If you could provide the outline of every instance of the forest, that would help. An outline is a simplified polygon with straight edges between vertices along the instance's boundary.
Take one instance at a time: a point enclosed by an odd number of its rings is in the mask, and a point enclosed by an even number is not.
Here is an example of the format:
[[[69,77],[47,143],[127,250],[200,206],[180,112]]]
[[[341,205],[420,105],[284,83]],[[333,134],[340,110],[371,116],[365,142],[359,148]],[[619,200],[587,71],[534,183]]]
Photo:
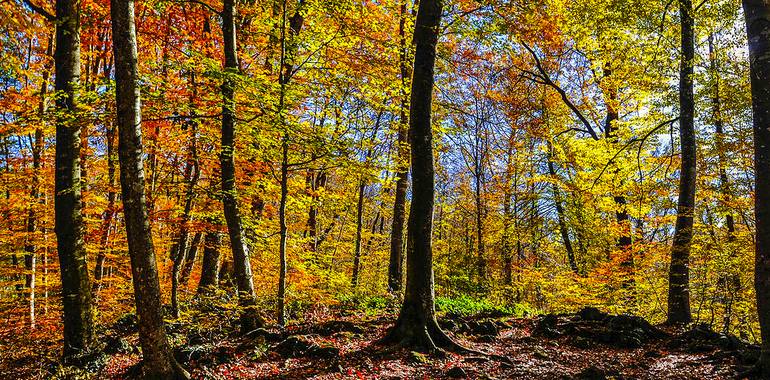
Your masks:
[[[486,379],[770,379],[770,0],[0,0],[0,379],[354,379],[471,378]]]

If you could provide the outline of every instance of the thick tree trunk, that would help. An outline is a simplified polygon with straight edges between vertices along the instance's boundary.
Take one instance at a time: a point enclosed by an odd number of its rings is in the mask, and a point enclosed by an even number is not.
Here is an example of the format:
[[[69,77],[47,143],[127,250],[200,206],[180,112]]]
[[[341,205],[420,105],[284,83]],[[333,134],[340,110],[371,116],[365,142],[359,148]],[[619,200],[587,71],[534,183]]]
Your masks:
[[[408,107],[408,94],[407,90],[409,71],[407,60],[407,43],[405,27],[406,17],[406,6],[407,0],[401,0],[399,27],[399,40],[400,44],[399,55],[400,76],[402,89],[397,140],[397,157],[396,182],[392,226],[390,241],[390,251],[388,271],[388,288],[390,292],[398,292],[401,288],[403,273],[402,265],[403,261],[404,231],[406,216],[406,196],[409,178],[409,138],[407,113]]]
[[[668,303],[668,323],[688,323],[692,320],[690,308],[689,289],[689,255],[693,232],[696,184],[696,145],[694,127],[694,104],[693,73],[695,50],[695,36],[692,4],[691,0],[679,0],[681,20],[681,52],[679,97],[680,109],[680,128],[681,164],[677,216],[672,248],[669,276]]]
[[[147,211],[147,204],[144,191],[145,183],[144,167],[142,158],[141,117],[141,104],[138,84],[136,34],[134,16],[134,0],[111,0],[112,31],[115,66],[117,117],[119,136],[118,147],[122,196],[136,307],[139,323],[139,339],[143,355],[143,377],[149,379],[189,378],[189,374],[175,361],[166,336],[161,309],[161,296],[156,261]]]
[[[221,234],[216,230],[214,231],[209,231],[205,234],[204,241],[203,261],[201,267],[201,275],[198,287],[198,294],[204,294],[207,289],[214,288],[218,285],[220,262],[220,254]]]
[[[226,75],[221,88],[223,99],[222,115],[221,166],[223,200],[224,212],[233,255],[234,271],[239,297],[239,304],[243,309],[241,316],[241,332],[245,334],[263,325],[255,307],[255,296],[249,252],[244,239],[241,218],[237,199],[234,156],[235,146],[235,99],[234,95],[235,85],[232,75],[236,75],[239,71],[237,56],[235,16],[235,0],[224,0],[222,16],[223,26],[224,52],[225,58],[224,67]]]
[[[743,0],[743,6],[746,22],[749,50],[754,139],[755,167],[755,211],[756,229],[755,252],[755,284],[757,305],[762,341],[760,358],[758,364],[763,379],[770,379],[770,0]]]
[[[56,0],[57,25],[54,57],[55,67],[55,87],[58,95],[56,103],[60,115],[56,122],[55,230],[57,237],[57,251],[59,256],[63,303],[64,341],[64,355],[65,361],[91,349],[94,337],[92,302],[84,242],[84,225],[81,207],[82,201],[81,193],[80,152],[80,125],[77,115],[77,90],[80,74],[79,2],[70,0]]]
[[[437,348],[456,349],[460,347],[439,328],[435,315],[434,290],[434,279],[432,263],[432,223],[434,199],[434,173],[431,114],[432,92],[434,81],[434,67],[442,7],[442,0],[421,0],[419,6],[414,34],[416,46],[410,109],[410,130],[412,181],[413,196],[410,211],[408,232],[406,289],[402,306],[395,325],[382,341],[388,343],[394,343],[424,351],[431,351]]]

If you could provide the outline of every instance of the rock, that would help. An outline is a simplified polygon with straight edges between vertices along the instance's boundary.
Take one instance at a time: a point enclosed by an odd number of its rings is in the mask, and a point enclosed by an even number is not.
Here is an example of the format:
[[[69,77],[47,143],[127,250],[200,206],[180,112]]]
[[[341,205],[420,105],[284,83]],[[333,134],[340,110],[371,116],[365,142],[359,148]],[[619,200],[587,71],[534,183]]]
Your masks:
[[[477,322],[473,324],[468,324],[471,329],[471,333],[475,335],[490,335],[495,336],[499,334],[499,330],[496,324],[492,321],[486,320],[488,321]]]
[[[581,372],[577,374],[576,378],[582,380],[604,380],[608,378],[608,374],[604,370],[599,368],[595,366],[589,366],[581,371]]]
[[[549,314],[540,318],[532,332],[532,336],[541,336],[549,338],[556,338],[564,334],[557,329],[558,319],[557,315]]]
[[[274,351],[285,357],[298,357],[303,356],[315,345],[308,335],[293,335],[288,337],[274,347]]]
[[[307,355],[317,357],[329,359],[338,358],[340,355],[340,351],[338,348],[331,345],[325,345],[321,346],[317,345],[314,345],[308,350]]]
[[[104,352],[111,355],[118,354],[128,354],[134,352],[134,347],[125,339],[121,337],[113,336],[106,336],[104,339]]]
[[[493,335],[482,335],[477,338],[478,343],[479,342],[486,343],[491,343],[495,341],[496,341],[497,337]]]
[[[428,357],[424,354],[415,351],[411,351],[409,357],[410,361],[416,364],[428,364],[430,361]]]
[[[458,325],[454,320],[450,319],[443,319],[439,321],[439,325],[442,329],[446,330],[455,331],[458,329]]]
[[[590,349],[596,347],[596,343],[594,340],[581,336],[575,336],[572,341],[572,345],[576,347],[586,349]]]
[[[124,335],[134,333],[138,331],[138,320],[136,315],[132,313],[127,313],[122,316],[116,320],[112,327],[116,331]]]
[[[549,354],[541,348],[540,347],[536,347],[533,351],[533,356],[539,359],[544,360],[549,360],[551,359]]]
[[[606,313],[602,312],[598,309],[594,307],[585,307],[578,312],[577,315],[579,318],[585,321],[602,321],[610,316]]]
[[[283,341],[274,347],[274,351],[287,358],[296,357],[301,357],[310,356],[329,359],[340,357],[340,350],[332,345],[330,344],[317,344],[313,341],[313,337],[309,335],[293,335],[288,337]]]
[[[706,352],[717,350],[721,350],[733,352],[744,350],[748,347],[748,343],[744,342],[735,336],[716,332],[711,329],[707,324],[698,324],[689,330],[685,331],[675,338],[669,344],[669,348],[682,350],[693,353]]]
[[[361,334],[365,332],[365,329],[358,325],[349,321],[335,320],[320,323],[313,328],[313,332],[317,333],[318,335],[325,336],[330,336],[336,333],[343,332],[349,332],[357,334]]]
[[[277,342],[281,340],[282,335],[279,333],[273,332],[264,328],[259,328],[246,334],[246,337],[256,339],[262,339],[266,342]]]
[[[203,344],[201,345],[191,345],[180,347],[174,350],[174,355],[177,361],[184,363],[193,362],[205,364],[216,364],[214,353],[215,346],[211,344]]]
[[[446,376],[450,378],[466,378],[467,374],[465,370],[461,367],[456,366],[451,368],[446,372]]]

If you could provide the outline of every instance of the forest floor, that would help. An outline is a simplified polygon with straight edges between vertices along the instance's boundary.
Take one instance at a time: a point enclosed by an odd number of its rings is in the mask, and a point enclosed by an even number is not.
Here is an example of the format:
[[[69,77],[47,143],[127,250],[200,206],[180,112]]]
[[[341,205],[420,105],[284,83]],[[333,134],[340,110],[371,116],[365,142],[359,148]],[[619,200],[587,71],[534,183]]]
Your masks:
[[[169,333],[177,359],[198,379],[401,379],[422,378],[541,379],[732,379],[758,356],[758,348],[731,336],[717,333],[702,325],[680,329],[651,325],[640,317],[607,315],[593,308],[586,308],[576,314],[548,315],[529,318],[515,318],[495,313],[468,316],[448,315],[440,318],[440,324],[464,346],[490,355],[442,353],[430,355],[374,344],[394,321],[393,314],[374,316],[340,315],[317,322],[290,326],[285,329],[267,328],[258,330],[245,337],[238,336],[229,322],[206,320],[209,325],[190,328],[190,323],[170,324]],[[130,315],[119,320],[104,333],[105,355],[90,377],[116,379],[132,378],[140,358],[137,347],[135,318]],[[4,378],[49,377],[73,378],[74,372],[51,363],[47,372],[32,373],[16,366],[46,367],[38,361],[16,360],[9,362],[0,360],[0,373]]]

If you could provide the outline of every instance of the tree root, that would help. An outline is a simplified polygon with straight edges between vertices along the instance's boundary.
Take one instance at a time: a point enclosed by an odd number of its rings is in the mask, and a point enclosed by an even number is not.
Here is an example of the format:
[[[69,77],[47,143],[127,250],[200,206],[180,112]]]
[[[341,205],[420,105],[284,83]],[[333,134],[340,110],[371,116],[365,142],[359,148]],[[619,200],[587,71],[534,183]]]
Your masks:
[[[393,328],[382,338],[374,343],[375,344],[392,347],[392,349],[402,348],[430,354],[444,354],[448,352],[461,355],[474,355],[509,364],[513,364],[509,357],[487,353],[466,347],[457,342],[441,329],[435,319],[420,327],[404,323],[399,320]]]

